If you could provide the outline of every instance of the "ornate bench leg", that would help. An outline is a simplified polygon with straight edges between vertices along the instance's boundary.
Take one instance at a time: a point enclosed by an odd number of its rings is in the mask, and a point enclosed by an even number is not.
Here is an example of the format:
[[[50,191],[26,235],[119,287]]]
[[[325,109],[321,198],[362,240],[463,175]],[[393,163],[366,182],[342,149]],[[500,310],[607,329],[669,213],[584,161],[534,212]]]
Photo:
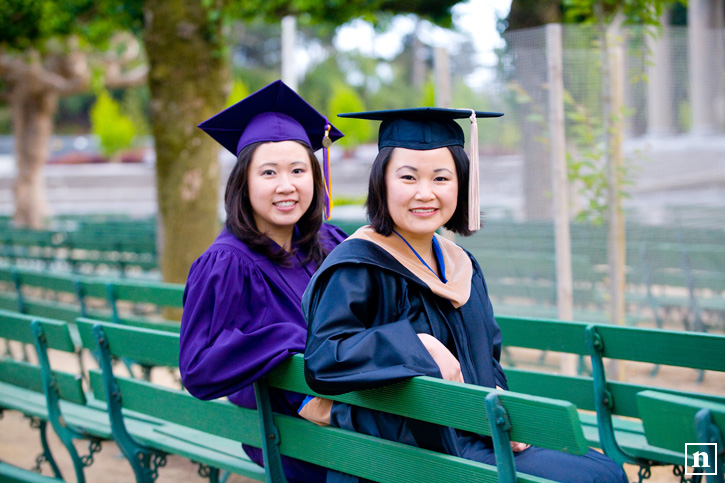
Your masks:
[[[220,470],[217,468],[206,465],[207,464],[198,463],[199,467],[197,473],[203,478],[208,478],[210,483],[220,483]]]
[[[43,452],[36,458],[36,464],[32,471],[41,472],[41,464],[44,462],[48,462],[56,478],[63,479],[61,472],[55,461],[50,449],[47,438],[47,422],[34,418],[30,418],[32,427],[37,427],[39,430],[42,448],[43,448]]]

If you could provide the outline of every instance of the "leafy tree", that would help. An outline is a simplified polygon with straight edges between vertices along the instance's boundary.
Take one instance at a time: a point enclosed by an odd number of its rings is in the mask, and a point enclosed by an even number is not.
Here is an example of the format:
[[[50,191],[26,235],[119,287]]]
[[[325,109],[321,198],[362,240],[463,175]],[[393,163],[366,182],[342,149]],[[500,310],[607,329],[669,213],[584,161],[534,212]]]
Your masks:
[[[42,169],[48,157],[48,143],[53,131],[53,115],[57,109],[59,97],[89,90],[93,65],[103,65],[106,85],[119,85],[141,81],[145,73],[142,67],[127,72],[123,67],[138,51],[132,37],[117,35],[118,29],[113,16],[99,16],[99,3],[92,0],[65,0],[61,2],[45,0],[5,0],[0,5],[0,97],[10,105],[18,171],[14,184],[15,208],[14,220],[19,226],[42,227],[47,210],[42,181]]]
[[[370,123],[348,118],[339,118],[335,117],[334,123],[336,127],[346,135],[336,143],[345,148],[349,152],[352,148],[361,143],[369,140],[373,136],[372,124]],[[334,86],[330,102],[328,119],[332,119],[336,113],[353,112],[358,112],[365,111],[365,107],[361,98],[357,92],[348,85],[338,82]]]
[[[122,150],[131,146],[133,140],[136,135],[136,128],[132,119],[127,115],[122,112],[120,104],[104,89],[99,94],[96,102],[93,106],[90,113],[92,129],[93,133],[99,138],[101,150],[103,154],[112,158]]]

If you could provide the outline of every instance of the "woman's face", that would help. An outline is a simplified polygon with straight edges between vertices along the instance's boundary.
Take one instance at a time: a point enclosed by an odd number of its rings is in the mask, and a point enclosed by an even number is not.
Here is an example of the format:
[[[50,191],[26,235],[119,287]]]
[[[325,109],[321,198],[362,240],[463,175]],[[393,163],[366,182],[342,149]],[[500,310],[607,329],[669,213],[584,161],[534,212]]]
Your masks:
[[[248,189],[255,222],[259,231],[280,243],[279,238],[286,239],[290,237],[294,226],[310,206],[314,193],[314,179],[308,151],[296,141],[283,141],[260,144],[255,151],[248,169]]]
[[[444,147],[431,150],[413,150],[398,147],[394,149],[385,173],[388,209],[396,230],[406,239],[424,238],[432,236],[434,232],[448,222],[456,210],[458,193],[458,181],[453,157],[449,150]]]

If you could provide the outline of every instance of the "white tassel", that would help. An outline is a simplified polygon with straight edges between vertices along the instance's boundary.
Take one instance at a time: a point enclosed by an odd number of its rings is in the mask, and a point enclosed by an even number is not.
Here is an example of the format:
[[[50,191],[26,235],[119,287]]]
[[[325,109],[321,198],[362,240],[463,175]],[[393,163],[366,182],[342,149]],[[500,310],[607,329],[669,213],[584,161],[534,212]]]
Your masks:
[[[468,226],[470,231],[476,231],[480,229],[480,215],[479,186],[479,160],[478,137],[477,121],[475,111],[471,109],[471,114],[470,119],[471,123],[470,134],[470,142],[471,146],[469,158],[470,158],[468,197]]]

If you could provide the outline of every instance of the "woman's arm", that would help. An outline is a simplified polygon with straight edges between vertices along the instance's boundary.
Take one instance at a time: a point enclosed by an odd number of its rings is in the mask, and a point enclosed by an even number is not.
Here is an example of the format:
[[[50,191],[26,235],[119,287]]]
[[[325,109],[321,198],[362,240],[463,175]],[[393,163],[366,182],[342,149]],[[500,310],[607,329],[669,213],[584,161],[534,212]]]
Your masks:
[[[274,313],[264,278],[250,267],[245,266],[244,260],[228,252],[219,252],[204,256],[192,267],[185,291],[180,343],[180,369],[184,386],[195,396],[202,399],[212,399],[232,394],[251,384],[292,354],[303,351],[306,332],[300,321],[296,323],[283,315]]]
[[[307,382],[314,391],[323,394],[335,394],[381,386],[419,375],[442,377],[437,365],[407,319],[398,317],[398,305],[401,292],[397,278],[370,267],[350,264],[332,267],[314,281],[309,287],[303,299],[303,312],[308,324],[308,333],[305,354],[305,373]]]

